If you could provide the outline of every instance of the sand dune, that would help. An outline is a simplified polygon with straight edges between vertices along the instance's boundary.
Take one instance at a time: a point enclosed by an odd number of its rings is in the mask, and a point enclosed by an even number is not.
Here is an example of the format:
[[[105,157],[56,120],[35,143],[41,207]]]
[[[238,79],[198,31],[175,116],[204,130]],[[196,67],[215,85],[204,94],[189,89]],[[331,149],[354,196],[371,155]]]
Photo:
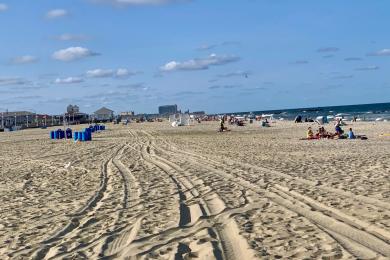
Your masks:
[[[390,259],[390,138],[378,136],[390,130],[389,123],[355,123],[353,127],[356,133],[368,134],[369,140],[335,140],[301,141],[308,124],[296,125],[289,122],[278,122],[270,128],[260,128],[255,124],[244,127],[232,127],[233,132],[217,133],[218,123],[204,123],[189,127],[171,128],[168,123],[132,124],[128,126],[110,126],[108,131],[96,134],[93,142],[52,141],[48,139],[48,130],[33,130],[0,134],[0,259],[252,259],[357,259]]]

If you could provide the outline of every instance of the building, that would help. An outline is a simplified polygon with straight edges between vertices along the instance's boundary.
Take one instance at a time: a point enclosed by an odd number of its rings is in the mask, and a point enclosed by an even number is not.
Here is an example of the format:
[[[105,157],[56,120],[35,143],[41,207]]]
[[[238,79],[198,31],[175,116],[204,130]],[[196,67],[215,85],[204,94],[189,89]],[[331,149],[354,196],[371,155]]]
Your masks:
[[[134,119],[135,118],[135,114],[134,111],[129,111],[131,112],[121,112],[120,115],[121,120],[126,120],[130,121]]]
[[[36,122],[37,118],[36,115],[30,112],[26,111],[20,111],[10,112],[6,111],[8,112],[1,112],[0,115],[0,128],[5,129],[3,128],[8,128],[16,126],[25,127],[31,125]]]
[[[201,117],[206,115],[205,111],[197,111],[190,113],[190,114],[196,117]]]
[[[72,124],[79,124],[88,123],[89,121],[89,115],[85,113],[81,113],[79,107],[76,105],[68,105],[67,107],[67,111],[65,114],[65,119],[67,123]]]
[[[76,105],[68,105],[67,109],[67,113],[70,114],[75,114],[79,113],[79,107]]]
[[[169,115],[176,114],[178,111],[176,103],[175,105],[170,105],[160,106],[159,109],[159,114],[162,115]]]
[[[93,117],[94,121],[98,121],[103,122],[112,121],[114,118],[114,111],[109,109],[105,107],[103,107],[98,110],[94,112]]]
[[[122,112],[121,111],[120,116],[134,116],[135,115],[134,111],[129,111],[131,112]]]
[[[10,112],[0,112],[0,129],[11,128],[15,129],[19,129],[39,127],[53,125],[58,122],[51,116],[46,115],[42,114],[38,114],[26,111],[18,111]]]

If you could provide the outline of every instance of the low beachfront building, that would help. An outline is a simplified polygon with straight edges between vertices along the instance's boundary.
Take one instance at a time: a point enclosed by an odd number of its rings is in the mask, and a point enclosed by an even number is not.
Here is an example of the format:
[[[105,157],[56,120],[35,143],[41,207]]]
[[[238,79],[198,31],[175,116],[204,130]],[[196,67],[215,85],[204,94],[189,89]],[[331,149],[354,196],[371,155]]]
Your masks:
[[[103,122],[112,121],[114,118],[114,111],[109,109],[105,107],[103,107],[98,110],[94,112],[93,117],[94,121]]]
[[[196,111],[189,114],[193,115],[195,117],[202,117],[206,115],[205,111]]]
[[[0,130],[9,129],[17,130],[21,129],[48,126],[58,124],[58,121],[52,116],[45,114],[38,114],[27,111],[18,111],[10,112],[0,112]]]
[[[122,121],[126,121],[126,120],[130,122],[131,121],[135,118],[135,115],[134,111],[131,111],[127,112],[122,112],[120,113],[120,117]]]
[[[5,129],[3,128],[8,128],[12,127],[19,126],[23,128],[30,126],[34,123],[36,124],[37,118],[36,114],[26,111],[20,111],[10,112],[6,111],[8,112],[0,112],[0,128]]]

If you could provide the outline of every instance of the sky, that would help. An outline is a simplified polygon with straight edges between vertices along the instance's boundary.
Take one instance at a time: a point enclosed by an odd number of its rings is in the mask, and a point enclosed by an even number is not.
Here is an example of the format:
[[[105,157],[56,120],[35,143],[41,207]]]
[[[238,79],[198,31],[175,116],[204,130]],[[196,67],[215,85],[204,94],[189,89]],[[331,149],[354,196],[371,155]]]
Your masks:
[[[203,110],[209,113],[218,113],[335,105],[390,102],[390,36],[388,32],[390,1],[340,0],[313,1],[309,0],[94,0],[0,0],[0,111],[25,110],[40,113],[58,114],[64,112],[68,104],[79,105],[81,112],[91,113],[103,106],[110,108],[116,112],[131,111],[138,113],[157,113],[159,105],[176,104],[183,110],[197,111]]]

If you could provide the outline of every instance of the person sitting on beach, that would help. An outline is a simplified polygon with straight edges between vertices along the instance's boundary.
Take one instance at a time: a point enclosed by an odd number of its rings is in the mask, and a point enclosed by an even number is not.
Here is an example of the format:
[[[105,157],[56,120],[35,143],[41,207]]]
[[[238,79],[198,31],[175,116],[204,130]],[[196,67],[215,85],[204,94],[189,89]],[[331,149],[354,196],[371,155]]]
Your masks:
[[[302,116],[298,115],[295,119],[295,123],[302,123]]]
[[[325,129],[323,127],[319,127],[316,134],[316,138],[321,139],[319,138],[324,138],[325,136]]]
[[[307,139],[314,139],[314,134],[311,127],[308,127],[307,135]]]
[[[337,136],[341,136],[344,132],[341,127],[340,124],[336,124],[335,128],[336,134]]]
[[[356,137],[352,129],[353,128],[350,128],[348,134],[348,139],[356,139]]]
[[[332,138],[333,136],[334,135],[326,131],[324,127],[322,125],[321,130],[321,137],[324,138]]]

